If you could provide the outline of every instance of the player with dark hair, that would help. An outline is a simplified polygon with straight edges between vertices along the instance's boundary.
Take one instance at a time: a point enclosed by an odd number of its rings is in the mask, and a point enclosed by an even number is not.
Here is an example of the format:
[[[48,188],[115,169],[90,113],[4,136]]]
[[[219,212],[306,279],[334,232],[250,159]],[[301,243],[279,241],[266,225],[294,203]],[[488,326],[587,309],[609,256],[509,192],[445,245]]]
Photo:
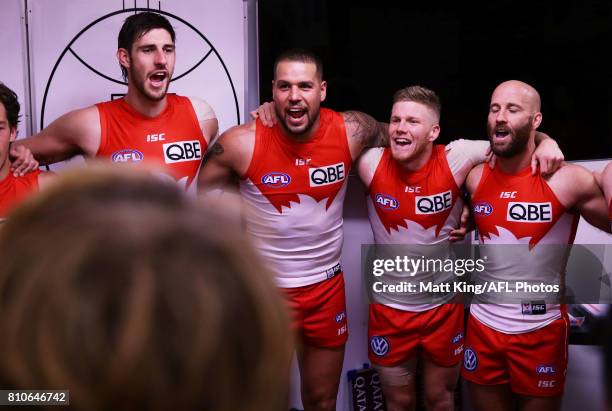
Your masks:
[[[190,187],[198,172],[203,154],[218,131],[218,123],[212,108],[203,100],[193,97],[189,98],[167,93],[175,66],[175,33],[169,21],[159,14],[152,12],[143,12],[131,16],[126,19],[119,33],[117,56],[123,75],[127,78],[128,90],[124,98],[73,111],[60,117],[36,135],[16,142],[11,149],[11,155],[17,158],[16,163],[21,163],[29,148],[40,163],[47,164],[65,160],[79,154],[89,158],[104,158],[114,162],[156,163],[163,165],[165,172],[185,188]]]
[[[20,201],[30,193],[38,190],[40,186],[46,184],[50,176],[48,173],[43,173],[36,171],[21,175],[15,175],[10,171],[11,163],[9,157],[9,148],[11,143],[15,141],[17,134],[17,129],[19,118],[20,105],[16,94],[4,84],[0,82],[0,221],[5,218],[7,213]]]
[[[317,56],[303,50],[291,50],[279,56],[274,65],[273,96],[278,125],[268,128],[259,120],[235,127],[223,133],[211,151],[211,156],[200,172],[199,187],[209,190],[230,185],[235,176],[240,179],[240,193],[247,206],[246,221],[247,231],[254,239],[256,247],[275,274],[277,285],[283,290],[292,309],[294,328],[299,338],[297,351],[302,385],[302,401],[306,410],[335,410],[338,387],[348,332],[343,278],[340,257],[343,239],[342,224],[342,210],[350,166],[365,147],[379,145],[385,136],[384,131],[372,117],[358,112],[339,113],[319,106],[326,96],[326,83],[322,78]]]

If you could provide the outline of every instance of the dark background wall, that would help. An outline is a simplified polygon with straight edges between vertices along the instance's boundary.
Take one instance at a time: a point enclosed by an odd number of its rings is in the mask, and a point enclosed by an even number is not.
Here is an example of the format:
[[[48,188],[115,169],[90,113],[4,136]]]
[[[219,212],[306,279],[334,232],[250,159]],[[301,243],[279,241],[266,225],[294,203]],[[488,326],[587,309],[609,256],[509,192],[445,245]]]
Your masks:
[[[612,158],[612,68],[608,61],[612,55],[612,4],[609,0],[559,1],[515,1],[501,0],[478,6],[470,2],[430,2],[373,0],[259,0],[260,101],[269,101],[273,60],[278,53],[289,47],[307,47],[322,56],[328,88],[328,99],[325,105],[338,110],[357,109],[368,113],[381,121],[388,121],[393,91],[409,85],[420,84],[436,90],[442,100],[441,143],[457,138],[485,138],[485,127],[490,93],[499,82],[509,79],[523,80],[537,88],[542,97],[543,123],[539,130],[547,132],[559,142],[568,159]]]

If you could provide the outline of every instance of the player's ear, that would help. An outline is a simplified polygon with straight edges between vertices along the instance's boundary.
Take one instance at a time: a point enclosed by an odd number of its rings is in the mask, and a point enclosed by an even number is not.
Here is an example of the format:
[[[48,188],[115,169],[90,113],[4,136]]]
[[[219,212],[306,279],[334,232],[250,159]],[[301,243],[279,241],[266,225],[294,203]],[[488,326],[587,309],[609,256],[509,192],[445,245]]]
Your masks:
[[[17,134],[17,128],[15,127],[11,127],[10,130],[10,134],[9,141],[12,142],[16,140]]]
[[[433,124],[430,134],[429,141],[432,142],[436,140],[439,136],[440,132],[440,128],[439,124],[435,124],[434,126]]]
[[[326,96],[327,81],[322,81],[320,86],[321,94],[321,102],[325,100]]]
[[[542,121],[542,115],[540,112],[536,112],[538,113],[535,113],[532,126],[535,131],[540,125]]]
[[[130,64],[130,59],[129,52],[125,49],[120,47],[117,51],[117,58],[119,62],[120,65],[127,69],[129,68]]]

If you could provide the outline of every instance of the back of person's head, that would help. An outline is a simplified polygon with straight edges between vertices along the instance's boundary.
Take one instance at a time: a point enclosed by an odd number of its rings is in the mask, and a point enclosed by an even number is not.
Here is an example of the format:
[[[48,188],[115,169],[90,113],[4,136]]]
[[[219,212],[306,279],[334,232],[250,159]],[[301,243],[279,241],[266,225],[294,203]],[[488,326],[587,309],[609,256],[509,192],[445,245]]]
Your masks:
[[[202,207],[173,184],[163,182],[144,172],[93,168],[62,176],[51,188],[26,202],[0,229],[0,386],[15,389],[69,389],[72,410],[184,409],[225,410],[285,410],[291,342],[285,307],[270,276],[234,224]]]
[[[165,29],[170,35],[173,43],[176,41],[176,35],[174,29],[168,19],[161,14],[147,11],[130,15],[124,22],[118,35],[118,48],[122,48],[131,53],[132,45],[142,36],[155,29]],[[122,74],[125,80],[127,77],[127,69],[121,65]]]
[[[7,87],[4,83],[0,82],[0,103],[3,105],[6,112],[7,120],[11,129],[17,128],[19,121],[20,104],[19,104],[17,95],[14,91]]]

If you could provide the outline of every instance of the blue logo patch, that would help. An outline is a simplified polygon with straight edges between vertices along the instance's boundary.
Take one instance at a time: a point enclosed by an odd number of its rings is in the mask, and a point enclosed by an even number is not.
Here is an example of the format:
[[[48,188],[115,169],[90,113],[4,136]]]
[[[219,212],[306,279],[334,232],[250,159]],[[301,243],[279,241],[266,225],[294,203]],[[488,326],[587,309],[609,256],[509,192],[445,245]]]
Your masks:
[[[556,374],[556,369],[555,365],[551,364],[541,364],[543,365],[538,365],[536,368],[536,372],[538,375],[547,374]]]
[[[480,215],[489,216],[493,211],[493,207],[490,203],[486,202],[478,202],[473,205],[473,212],[476,214]]]
[[[335,316],[335,320],[337,324],[338,323],[342,322],[346,317],[345,311],[343,311],[339,313]]]
[[[391,196],[385,194],[377,193],[375,198],[375,202],[377,206],[383,209],[388,210],[394,210],[398,208],[399,206],[399,201],[394,198]]]
[[[261,182],[265,185],[272,188],[280,188],[286,186],[291,182],[291,178],[288,174],[280,172],[270,172],[262,177]]]
[[[138,150],[134,149],[125,149],[113,153],[111,157],[111,161],[120,163],[133,162],[138,162],[142,161],[144,157],[142,153]]]
[[[476,353],[470,348],[466,348],[464,352],[464,368],[468,371],[473,371],[477,368],[478,364],[478,361]]]
[[[370,341],[370,348],[374,354],[380,357],[385,356],[389,352],[390,346],[386,338],[379,336],[373,336]]]
[[[461,331],[455,335],[451,340],[453,344],[458,344],[464,337],[463,331],[462,333]]]

